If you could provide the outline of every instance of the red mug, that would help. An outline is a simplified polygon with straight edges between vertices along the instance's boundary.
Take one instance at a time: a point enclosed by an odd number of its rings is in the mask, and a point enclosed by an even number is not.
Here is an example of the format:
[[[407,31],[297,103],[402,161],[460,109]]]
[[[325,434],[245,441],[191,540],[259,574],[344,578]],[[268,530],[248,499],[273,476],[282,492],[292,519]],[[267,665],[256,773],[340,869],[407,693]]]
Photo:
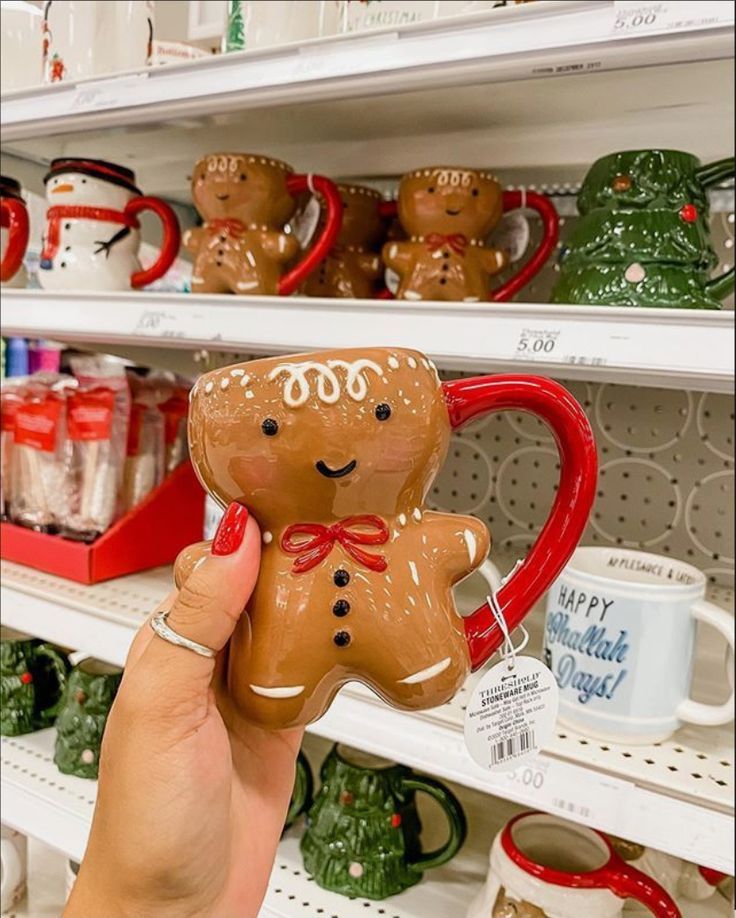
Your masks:
[[[236,518],[238,504],[245,504],[263,532],[261,576],[247,610],[230,643],[229,684],[234,703],[245,719],[275,730],[308,723],[323,715],[340,686],[354,678],[372,687],[387,701],[405,710],[424,710],[447,702],[504,640],[487,604],[465,619],[457,615],[451,588],[483,563],[490,544],[486,525],[474,517],[434,512],[423,504],[446,453],[452,431],[481,415],[498,410],[530,411],[553,430],[561,458],[560,482],[550,516],[526,560],[496,595],[510,630],[516,626],[565,565],[584,530],[595,493],[596,455],[592,431],[583,410],[564,387],[544,378],[500,375],[440,382],[433,364],[419,352],[397,348],[367,348],[268,358],[218,370],[201,377],[192,391],[189,420],[190,458],[206,490]],[[177,584],[210,548],[205,543],[184,553],[176,565]],[[233,525],[226,515],[221,525],[227,532]]]
[[[401,278],[396,296],[403,299],[476,302],[484,300],[507,301],[538,273],[555,249],[559,233],[559,219],[553,204],[547,197],[531,191],[503,191],[495,176],[485,171],[450,167],[431,167],[410,173],[401,180],[397,201],[384,204],[382,210],[386,216],[397,215],[409,239],[387,242],[383,249],[384,262]],[[542,221],[543,233],[541,242],[532,256],[511,279],[495,290],[490,290],[489,277],[502,269],[508,261],[504,252],[485,246],[485,241],[504,213],[526,206],[537,211]]]
[[[681,918],[681,912],[669,894],[653,879],[625,862],[601,832],[539,812],[525,812],[511,819],[496,837],[491,848],[489,873],[486,883],[468,910],[466,918],[489,918],[510,914],[556,915],[573,917],[594,915],[598,918],[617,918],[622,914],[625,899],[633,899],[644,905],[657,918]]]
[[[2,229],[7,231],[7,243],[0,265],[0,281],[8,284],[21,268],[29,237],[29,221],[27,209],[21,195],[21,186],[16,180],[4,176],[0,178],[0,212]]]
[[[202,226],[188,230],[184,235],[184,246],[193,256],[192,293],[232,293],[242,295],[291,295],[326,256],[335,242],[341,226],[342,203],[337,187],[331,180],[319,175],[294,174],[290,165],[266,156],[242,153],[217,153],[204,156],[195,165],[192,177],[192,194],[194,203],[203,221]],[[294,234],[283,231],[297,209],[297,199],[306,192],[312,192],[326,209],[326,216],[312,244],[303,256],[282,277],[282,271],[297,259],[301,251]]]

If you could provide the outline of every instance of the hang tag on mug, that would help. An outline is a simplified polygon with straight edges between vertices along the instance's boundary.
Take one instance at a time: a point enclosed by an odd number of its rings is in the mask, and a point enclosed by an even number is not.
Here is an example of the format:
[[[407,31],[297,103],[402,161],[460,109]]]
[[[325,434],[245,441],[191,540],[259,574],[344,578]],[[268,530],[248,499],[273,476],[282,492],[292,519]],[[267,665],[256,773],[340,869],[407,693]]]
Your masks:
[[[493,247],[505,251],[511,264],[516,263],[523,257],[529,246],[531,232],[528,220],[520,208],[504,214],[498,226],[491,236],[490,243]]]
[[[505,658],[486,672],[477,684],[467,705],[464,727],[465,742],[471,757],[483,768],[493,771],[511,771],[527,759],[537,755],[552,737],[555,727],[559,701],[559,690],[553,674],[544,663],[531,656],[517,656]]]
[[[307,248],[316,230],[320,217],[321,211],[320,202],[314,194],[304,208],[296,213],[290,222],[292,231],[300,246],[303,249]]]
[[[392,295],[396,296],[400,283],[400,277],[393,269],[386,267],[384,274],[384,281],[387,288]]]

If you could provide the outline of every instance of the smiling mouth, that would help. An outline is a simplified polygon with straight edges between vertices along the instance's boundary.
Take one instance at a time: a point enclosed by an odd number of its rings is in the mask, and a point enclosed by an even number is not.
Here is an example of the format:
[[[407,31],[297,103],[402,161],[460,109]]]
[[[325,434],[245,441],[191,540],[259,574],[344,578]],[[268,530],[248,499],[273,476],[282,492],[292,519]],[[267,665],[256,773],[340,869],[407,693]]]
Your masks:
[[[354,459],[339,469],[332,469],[322,460],[320,460],[314,465],[319,473],[328,478],[341,478],[351,473],[357,467],[357,461]]]
[[[230,195],[228,194],[224,194],[226,195],[216,195],[214,196],[218,199],[216,200],[224,201],[228,199],[229,199]]]
[[[446,215],[455,216],[460,214],[462,209],[463,208],[459,209],[446,209],[445,211]]]

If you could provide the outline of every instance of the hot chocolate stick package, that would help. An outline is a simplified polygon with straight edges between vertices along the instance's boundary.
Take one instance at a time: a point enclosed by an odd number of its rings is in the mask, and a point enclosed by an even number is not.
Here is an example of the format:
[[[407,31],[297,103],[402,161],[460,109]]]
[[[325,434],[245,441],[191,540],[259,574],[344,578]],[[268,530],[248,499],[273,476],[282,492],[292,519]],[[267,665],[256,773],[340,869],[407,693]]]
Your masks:
[[[136,506],[161,482],[163,476],[164,456],[164,417],[157,408],[136,400],[131,407],[124,472],[122,496],[122,508],[124,513]]]
[[[167,475],[174,471],[188,456],[187,436],[188,393],[185,388],[178,387],[173,395],[165,401],[159,404],[159,409],[165,420],[165,471]]]
[[[5,381],[0,392],[0,519],[5,520],[9,518],[10,510],[12,503],[12,469],[15,432],[15,414],[23,399],[24,386],[15,382]]]

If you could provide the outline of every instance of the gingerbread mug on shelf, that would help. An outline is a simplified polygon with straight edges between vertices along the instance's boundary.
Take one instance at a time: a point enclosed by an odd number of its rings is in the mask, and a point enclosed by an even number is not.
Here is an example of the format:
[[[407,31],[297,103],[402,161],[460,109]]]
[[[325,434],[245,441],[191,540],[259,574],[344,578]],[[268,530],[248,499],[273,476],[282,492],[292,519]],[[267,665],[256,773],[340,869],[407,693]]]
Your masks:
[[[319,265],[336,242],[341,223],[342,205],[335,183],[320,175],[295,174],[290,165],[270,157],[243,153],[218,153],[204,156],[196,163],[192,177],[192,193],[194,204],[203,221],[202,226],[188,230],[184,236],[184,246],[193,255],[192,293],[232,293],[242,295],[287,295],[293,293]],[[322,228],[317,232],[309,250],[294,264],[300,253],[300,246],[294,234],[284,230],[297,209],[297,197],[309,191],[317,195],[326,212]]]
[[[396,297],[412,301],[424,300],[476,302],[488,300],[499,301],[509,300],[539,272],[554,250],[558,239],[559,219],[553,204],[547,197],[531,191],[504,191],[496,177],[488,171],[455,167],[429,167],[416,170],[404,176],[400,182],[396,206],[400,222],[408,238],[387,242],[383,248],[383,261],[399,278]],[[504,213],[521,207],[531,208],[539,213],[543,227],[542,239],[537,249],[518,272],[495,290],[491,289],[490,279],[507,265],[508,257],[505,252],[487,245],[486,240]]]
[[[20,184],[14,179],[0,175],[0,199],[2,260],[0,264],[0,282],[5,286],[25,286],[25,272],[21,269],[29,238],[29,220],[27,208],[22,197]]]
[[[561,457],[561,478],[550,516],[526,560],[496,594],[509,628],[513,629],[552,582],[571,555],[584,529],[595,493],[596,457],[593,434],[583,410],[564,387],[544,378],[515,375],[486,376],[441,382],[434,366],[422,353],[398,347],[336,350],[258,360],[203,374],[192,390],[189,423],[191,460],[204,486],[222,507],[242,502],[259,522],[263,537],[261,572],[254,594],[229,646],[229,690],[243,718],[268,728],[279,729],[312,722],[323,714],[342,685],[353,679],[367,684],[389,703],[408,711],[437,707],[452,698],[471,670],[480,667],[502,643],[502,632],[486,604],[464,619],[457,614],[450,589],[481,566],[489,550],[489,531],[478,518],[428,511],[424,501],[444,460],[452,431],[487,413],[502,410],[530,411],[554,431]],[[184,550],[175,566],[179,586],[210,545],[202,543]]]
[[[83,290],[110,291],[144,287],[163,276],[173,263],[179,251],[180,235],[179,224],[172,208],[159,198],[143,195],[136,186],[134,172],[122,166],[100,160],[65,157],[53,160],[44,180],[48,205],[38,277],[41,286],[48,290]],[[138,215],[147,209],[156,214],[163,223],[163,238],[159,256],[153,265],[142,270],[138,257],[140,238]]]
[[[489,873],[486,882],[467,912],[466,918],[567,918],[619,918],[623,913],[626,900],[633,899],[641,903],[657,918],[681,918],[681,912],[667,892],[654,880],[623,860],[603,834],[592,829],[538,812],[525,812],[511,819],[496,837],[491,848]]]

